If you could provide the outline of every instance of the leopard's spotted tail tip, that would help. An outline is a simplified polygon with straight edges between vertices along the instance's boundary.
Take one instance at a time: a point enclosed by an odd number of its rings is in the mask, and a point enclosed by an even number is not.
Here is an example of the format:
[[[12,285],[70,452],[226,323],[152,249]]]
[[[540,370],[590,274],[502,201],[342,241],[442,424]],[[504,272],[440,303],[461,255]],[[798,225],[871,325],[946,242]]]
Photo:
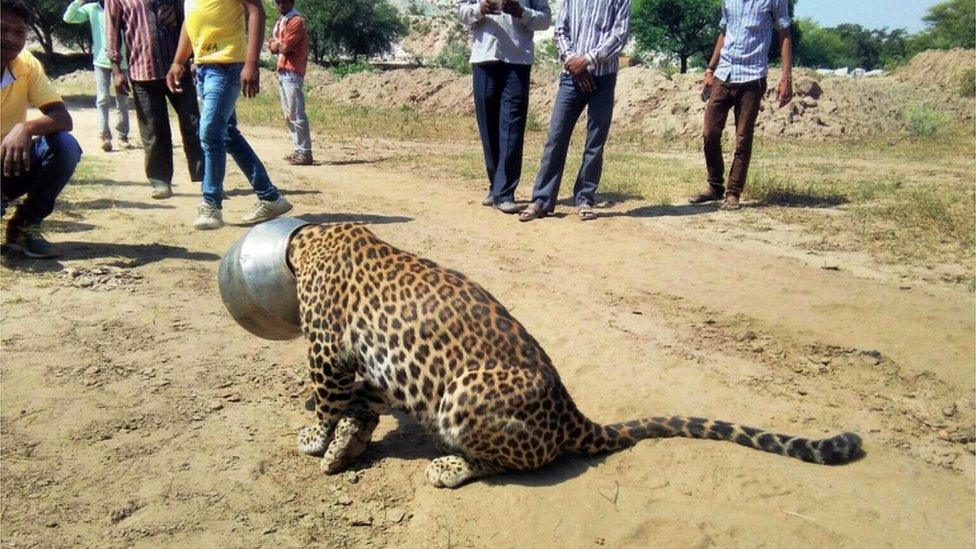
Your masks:
[[[814,445],[818,452],[820,458],[817,462],[827,465],[837,465],[847,463],[860,457],[863,453],[861,437],[854,433],[846,432],[830,438],[819,440]]]

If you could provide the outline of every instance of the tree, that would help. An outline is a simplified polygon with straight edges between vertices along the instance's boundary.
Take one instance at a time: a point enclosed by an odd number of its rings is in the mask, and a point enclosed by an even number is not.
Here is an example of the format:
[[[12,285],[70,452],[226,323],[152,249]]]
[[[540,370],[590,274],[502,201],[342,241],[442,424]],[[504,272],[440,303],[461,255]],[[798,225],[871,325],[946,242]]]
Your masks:
[[[947,0],[931,7],[923,19],[927,24],[927,29],[913,38],[911,46],[912,51],[918,51],[926,49],[947,49],[958,47],[971,49],[976,47],[976,4],[971,0]]]
[[[310,54],[317,63],[326,60],[335,61],[341,58],[352,58],[357,61],[360,56],[369,57],[389,53],[395,43],[407,33],[407,29],[396,8],[385,0],[301,0],[301,10],[306,18],[309,35]]]
[[[718,25],[721,18],[721,0],[637,0],[632,11],[631,24],[638,48],[647,51],[667,52],[679,58],[681,73],[687,72],[689,58],[698,55],[707,58],[711,52],[720,29]]]
[[[49,60],[54,53],[54,44],[56,39],[64,44],[87,53],[91,52],[91,39],[88,25],[75,25],[64,23],[62,17],[67,4],[67,0],[36,0],[26,4],[33,14],[29,24]]]

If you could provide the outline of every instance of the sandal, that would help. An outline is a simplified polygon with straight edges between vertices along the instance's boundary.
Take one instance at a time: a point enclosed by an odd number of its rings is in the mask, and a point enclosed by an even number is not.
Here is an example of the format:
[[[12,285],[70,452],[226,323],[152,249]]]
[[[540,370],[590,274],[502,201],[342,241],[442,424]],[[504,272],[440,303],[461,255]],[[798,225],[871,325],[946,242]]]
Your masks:
[[[591,205],[583,205],[579,207],[577,214],[580,220],[585,221],[596,219],[597,216]]]
[[[724,192],[717,192],[713,189],[709,189],[709,190],[698,194],[688,198],[688,204],[701,204],[721,200],[724,198]]]
[[[550,215],[550,212],[545,212],[540,204],[536,202],[533,202],[526,208],[519,213],[519,222],[525,222],[544,217]]]

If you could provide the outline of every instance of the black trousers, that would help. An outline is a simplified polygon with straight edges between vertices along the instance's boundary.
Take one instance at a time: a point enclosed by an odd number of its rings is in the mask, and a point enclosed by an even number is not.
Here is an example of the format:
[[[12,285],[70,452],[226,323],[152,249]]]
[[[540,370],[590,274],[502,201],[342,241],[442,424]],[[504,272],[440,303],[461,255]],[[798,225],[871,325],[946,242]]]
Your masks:
[[[490,194],[497,203],[512,201],[521,175],[524,137],[529,101],[529,89],[531,65],[523,65],[500,62],[489,62],[472,65],[473,77],[473,91],[476,115],[483,149]]]
[[[186,78],[182,83],[183,92],[174,94],[166,87],[165,80],[131,81],[133,92],[135,109],[141,137],[145,151],[145,173],[152,185],[171,184],[174,172],[173,161],[173,146],[167,102],[172,106],[177,115],[190,177],[191,181],[202,182],[203,172],[203,157],[199,136],[199,112],[194,84],[190,78]]]

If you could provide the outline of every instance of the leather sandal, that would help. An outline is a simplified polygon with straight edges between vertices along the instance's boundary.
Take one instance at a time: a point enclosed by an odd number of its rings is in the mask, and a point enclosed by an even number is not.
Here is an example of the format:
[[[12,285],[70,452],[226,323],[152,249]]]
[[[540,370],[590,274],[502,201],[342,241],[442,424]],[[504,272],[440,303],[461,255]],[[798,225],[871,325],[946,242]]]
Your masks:
[[[717,192],[713,189],[709,189],[709,190],[698,194],[688,198],[688,204],[701,204],[721,200],[725,197],[723,192]]]
[[[594,220],[597,216],[592,206],[588,205],[583,205],[578,208],[577,216],[583,221]]]
[[[519,213],[519,222],[525,222],[540,218],[545,217],[552,213],[544,211],[539,203],[533,201],[529,206]]]

